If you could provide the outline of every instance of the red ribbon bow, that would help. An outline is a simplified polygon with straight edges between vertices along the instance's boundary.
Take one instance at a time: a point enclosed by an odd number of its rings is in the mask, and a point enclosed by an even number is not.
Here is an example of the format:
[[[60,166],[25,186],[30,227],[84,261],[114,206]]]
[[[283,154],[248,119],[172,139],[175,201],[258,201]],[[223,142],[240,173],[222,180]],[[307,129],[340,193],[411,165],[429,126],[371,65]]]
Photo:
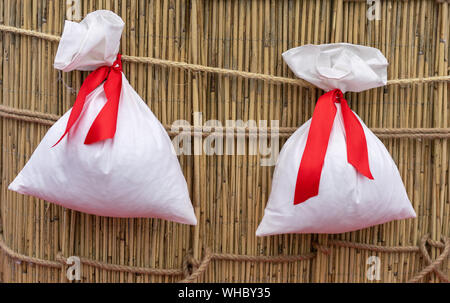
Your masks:
[[[320,97],[315,107],[311,123],[305,148],[298,172],[294,200],[294,205],[304,202],[310,198],[318,195],[320,179],[329,139],[337,110],[334,103],[341,103],[341,111],[346,135],[347,155],[348,162],[353,165],[358,172],[370,179],[373,179],[369,166],[367,144],[363,129],[358,119],[348,106],[347,101],[343,98],[343,94],[339,89],[335,89],[326,93]]]
[[[105,81],[104,86],[104,90],[106,95],[107,101],[92,124],[85,139],[84,144],[90,144],[114,137],[116,130],[117,120],[119,101],[121,93],[122,83],[122,69],[121,54],[118,54],[116,59],[112,66],[103,66],[98,68],[87,76],[80,89],[73,107],[64,133],[62,136],[54,146],[58,144],[65,136],[76,122],[80,115],[84,105],[87,96],[95,89]]]

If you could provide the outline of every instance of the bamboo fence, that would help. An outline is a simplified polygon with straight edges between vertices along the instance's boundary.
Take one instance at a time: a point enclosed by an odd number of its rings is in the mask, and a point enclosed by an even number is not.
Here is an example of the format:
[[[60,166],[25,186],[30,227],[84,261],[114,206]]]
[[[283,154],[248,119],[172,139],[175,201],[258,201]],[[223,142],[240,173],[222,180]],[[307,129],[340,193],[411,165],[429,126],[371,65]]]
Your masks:
[[[0,74],[1,98],[0,105],[1,176],[0,207],[0,282],[67,282],[65,260],[70,256],[80,256],[82,263],[81,282],[174,282],[180,280],[206,282],[438,282],[449,279],[450,195],[449,145],[450,129],[449,79],[450,29],[449,2],[444,0],[380,1],[380,20],[369,20],[366,15],[368,3],[356,0],[267,0],[263,1],[99,0],[62,1],[52,0],[1,0],[0,5]],[[126,21],[120,50],[124,56],[124,72],[132,85],[168,130],[174,121],[185,120],[192,124],[192,150],[201,151],[211,129],[201,127],[205,121],[213,120],[210,126],[222,128],[227,120],[268,120],[278,120],[282,131],[279,149],[292,131],[311,117],[316,100],[323,92],[296,80],[282,60],[281,53],[289,48],[310,43],[348,42],[379,48],[389,61],[388,86],[359,93],[346,93],[350,106],[382,139],[397,164],[409,196],[418,215],[416,219],[396,221],[354,232],[336,235],[295,234],[256,238],[255,234],[270,192],[273,166],[260,166],[263,157],[246,135],[241,155],[181,155],[179,159],[189,187],[199,224],[194,227],[153,219],[126,219],[99,217],[76,212],[35,198],[8,191],[7,187],[24,165],[52,123],[72,105],[86,73],[79,72],[61,73],[53,68],[53,62],[65,18],[77,21],[77,13],[65,2],[79,4],[81,18],[95,9],[111,9]],[[367,261],[370,256],[379,257],[380,279],[369,279],[367,273],[372,265]]]

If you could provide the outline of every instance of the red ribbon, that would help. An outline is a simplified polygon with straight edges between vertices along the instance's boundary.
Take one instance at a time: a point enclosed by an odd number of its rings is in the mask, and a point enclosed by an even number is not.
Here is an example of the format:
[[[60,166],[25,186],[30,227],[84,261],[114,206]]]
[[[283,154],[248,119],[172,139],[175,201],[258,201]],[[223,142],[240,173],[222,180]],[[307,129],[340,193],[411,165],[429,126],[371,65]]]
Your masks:
[[[363,129],[358,119],[348,106],[347,101],[343,98],[343,94],[339,89],[335,89],[326,93],[320,97],[315,107],[311,123],[305,148],[298,172],[294,200],[294,205],[304,202],[310,198],[318,195],[319,191],[319,186],[322,169],[330,135],[335,118],[337,109],[334,103],[341,103],[341,111],[345,129],[347,150],[347,160],[360,173],[370,179],[373,179],[369,166],[367,144]]]
[[[92,124],[85,139],[84,144],[90,144],[107,139],[113,138],[116,131],[117,120],[119,101],[121,93],[122,83],[122,69],[121,54],[118,55],[116,60],[111,67],[103,66],[98,68],[87,76],[80,89],[73,107],[64,133],[62,136],[54,146],[58,144],[65,136],[76,122],[81,113],[87,96],[100,85],[105,81],[104,86],[104,90],[106,95],[107,101]]]

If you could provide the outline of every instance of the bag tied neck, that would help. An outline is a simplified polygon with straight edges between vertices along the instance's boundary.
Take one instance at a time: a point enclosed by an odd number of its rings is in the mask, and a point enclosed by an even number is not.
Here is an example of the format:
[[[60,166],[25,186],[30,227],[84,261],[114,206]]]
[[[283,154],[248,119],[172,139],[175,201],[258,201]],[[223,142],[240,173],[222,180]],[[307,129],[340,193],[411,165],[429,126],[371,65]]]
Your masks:
[[[314,111],[310,127],[304,152],[301,161],[297,177],[294,200],[294,205],[304,202],[310,198],[318,195],[321,174],[330,135],[335,118],[337,109],[334,103],[340,103],[346,136],[347,156],[347,161],[361,174],[370,179],[373,179],[369,165],[367,144],[363,128],[356,115],[352,112],[343,96],[342,90],[335,89],[326,93],[319,98]]]
[[[81,114],[87,96],[100,85],[104,82],[104,90],[106,95],[107,101],[95,119],[91,126],[85,139],[84,144],[90,144],[107,139],[113,138],[115,134],[116,130],[118,110],[122,86],[122,67],[121,54],[118,54],[116,60],[112,66],[103,66],[98,68],[87,76],[80,89],[73,107],[64,133],[55,146],[66,136]]]

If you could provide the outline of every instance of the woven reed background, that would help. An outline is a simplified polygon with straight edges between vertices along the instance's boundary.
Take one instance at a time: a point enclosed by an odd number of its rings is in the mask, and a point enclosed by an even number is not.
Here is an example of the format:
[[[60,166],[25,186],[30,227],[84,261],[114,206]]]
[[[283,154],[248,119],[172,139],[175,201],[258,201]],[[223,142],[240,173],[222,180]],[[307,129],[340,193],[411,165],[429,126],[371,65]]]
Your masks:
[[[250,146],[246,145],[246,156],[180,156],[180,162],[187,180],[199,221],[197,228],[159,220],[105,218],[75,212],[37,199],[8,191],[7,186],[24,165],[48,129],[45,125],[0,118],[1,159],[0,231],[9,247],[22,254],[55,261],[59,251],[65,256],[80,256],[109,263],[160,268],[181,268],[185,257],[189,252],[199,261],[206,246],[215,252],[248,255],[299,255],[314,252],[313,241],[325,246],[328,237],[356,242],[389,246],[416,246],[425,233],[437,241],[450,234],[449,139],[382,139],[398,166],[410,198],[418,215],[417,219],[397,221],[355,232],[336,235],[284,235],[256,239],[254,235],[270,192],[273,168],[260,166],[261,156],[248,155]],[[390,61],[388,79],[445,76],[449,74],[449,3],[431,0],[381,1],[381,21],[369,21],[366,17],[367,4],[363,1],[319,0],[285,1],[194,1],[169,0],[154,1],[82,0],[82,17],[95,9],[109,9],[121,16],[126,24],[122,39],[121,52],[127,55],[151,57],[294,78],[282,60],[281,53],[289,48],[309,43],[350,42],[379,48]],[[279,120],[282,127],[297,127],[310,118],[320,90],[286,84],[278,85],[265,82],[128,62],[124,64],[124,72],[132,85],[164,125],[170,125],[174,120],[184,119],[193,124],[193,112],[203,112],[203,121],[215,119],[223,123],[229,119],[255,120]],[[213,260],[198,281],[245,282],[366,282],[367,258],[375,254],[381,261],[381,282],[405,282],[427,265],[418,253],[379,253],[336,246],[329,255],[319,252],[314,259],[280,264]],[[86,72],[59,73],[51,67],[58,43],[16,34],[0,32],[0,84],[2,91],[0,104],[15,108],[60,115],[69,109],[76,99],[70,88],[79,89]],[[360,93],[346,93],[350,105],[371,128],[449,128],[449,103],[450,87],[447,81],[410,85],[393,85]],[[67,9],[65,1],[33,1],[1,0],[0,5],[0,24],[56,35],[61,35]],[[16,262],[0,252],[0,282],[66,282],[65,272],[57,269]],[[181,277],[148,275],[106,271],[83,264],[82,282],[176,282]],[[436,247],[429,247],[430,255],[434,260],[442,251]],[[440,270],[448,274],[450,263],[447,258]],[[421,281],[438,282],[438,277],[430,275]],[[193,146],[201,147],[202,137],[193,139]]]

